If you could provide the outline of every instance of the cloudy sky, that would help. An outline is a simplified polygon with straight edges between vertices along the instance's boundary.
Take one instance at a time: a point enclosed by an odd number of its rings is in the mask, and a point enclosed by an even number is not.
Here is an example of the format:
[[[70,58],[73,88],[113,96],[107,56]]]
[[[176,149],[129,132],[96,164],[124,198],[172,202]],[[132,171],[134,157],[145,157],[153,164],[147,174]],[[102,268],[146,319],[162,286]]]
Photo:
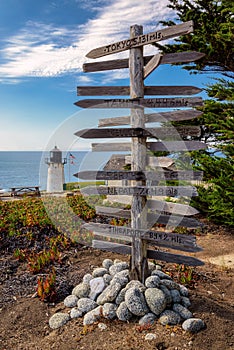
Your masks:
[[[55,0],[42,0],[38,1],[24,0],[1,0],[0,6],[0,150],[43,150],[51,136],[60,128],[59,136],[62,140],[61,129],[66,130],[65,135],[86,127],[94,127],[97,123],[98,118],[108,116],[109,110],[92,113],[82,110],[74,105],[77,100],[82,98],[76,96],[76,85],[129,85],[129,75],[127,69],[108,71],[104,73],[82,73],[82,63],[93,61],[84,57],[91,49],[129,38],[129,26],[135,24],[141,24],[144,28],[144,34],[160,28],[159,20],[173,19],[175,15],[167,6],[166,0]],[[153,72],[145,81],[145,85],[192,85],[203,87],[207,80],[207,76],[191,75],[180,68],[163,65]],[[111,55],[98,60],[121,58],[129,56],[126,50],[124,53]],[[155,47],[149,45],[144,48],[146,54],[152,54],[157,52]],[[58,144],[64,147],[61,140],[57,140]],[[80,145],[80,150],[85,145]]]

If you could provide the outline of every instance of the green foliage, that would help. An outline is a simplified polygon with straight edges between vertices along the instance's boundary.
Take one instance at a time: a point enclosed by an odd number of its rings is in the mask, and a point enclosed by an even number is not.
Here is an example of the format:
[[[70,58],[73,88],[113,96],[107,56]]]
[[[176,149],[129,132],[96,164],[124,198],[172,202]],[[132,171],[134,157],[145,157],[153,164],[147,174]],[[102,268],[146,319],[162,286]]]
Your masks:
[[[161,22],[166,26],[175,24],[178,20],[183,22],[193,20],[194,24],[194,31],[192,35],[185,35],[175,40],[178,43],[163,46],[160,44],[154,44],[157,46],[164,52],[175,52],[191,50],[198,51],[206,54],[207,55],[197,62],[199,63],[183,67],[188,70],[195,70],[201,72],[207,71],[220,72],[229,77],[233,77],[234,66],[233,53],[234,18],[233,14],[234,10],[234,5],[232,1],[224,0],[220,1],[200,0],[186,0],[182,1],[178,0],[169,0],[169,4],[168,7],[176,11],[177,17],[175,21]]]

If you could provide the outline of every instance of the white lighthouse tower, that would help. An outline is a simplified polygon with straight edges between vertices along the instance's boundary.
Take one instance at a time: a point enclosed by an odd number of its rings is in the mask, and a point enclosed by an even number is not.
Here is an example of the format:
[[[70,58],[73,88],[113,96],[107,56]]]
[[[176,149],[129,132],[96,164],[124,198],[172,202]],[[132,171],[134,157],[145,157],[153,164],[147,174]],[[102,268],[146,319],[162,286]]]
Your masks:
[[[56,192],[62,192],[63,190],[63,185],[65,181],[64,172],[64,164],[68,163],[66,158],[62,158],[62,153],[61,149],[60,151],[56,145],[50,152],[50,157],[45,159],[45,161],[48,165],[47,187],[47,192],[53,193]]]

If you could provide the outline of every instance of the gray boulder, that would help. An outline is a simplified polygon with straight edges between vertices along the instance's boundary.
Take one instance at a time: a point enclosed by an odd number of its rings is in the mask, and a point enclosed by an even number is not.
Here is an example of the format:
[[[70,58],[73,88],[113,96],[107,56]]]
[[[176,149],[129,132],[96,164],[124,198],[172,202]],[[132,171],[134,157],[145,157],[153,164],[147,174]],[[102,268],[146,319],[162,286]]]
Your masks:
[[[180,288],[179,284],[171,280],[165,279],[161,279],[161,281],[160,281],[162,285],[166,286],[167,288],[171,290],[171,289],[175,289],[180,290]]]
[[[116,282],[120,283],[122,287],[125,287],[129,281],[129,270],[126,269],[126,270],[121,271],[117,273],[113,276],[113,278],[110,283],[111,284],[116,283]]]
[[[125,302],[122,302],[118,307],[116,311],[116,314],[119,320],[122,321],[127,321],[131,319],[133,315],[128,308]]]
[[[180,291],[181,296],[188,297],[189,296],[189,292],[187,288],[183,285],[179,285],[180,287],[179,291]]]
[[[137,287],[141,292],[144,292],[146,290],[146,286],[145,288],[144,284],[137,280],[132,280],[126,285],[125,289],[126,287],[126,291],[127,290],[133,287]]]
[[[177,313],[171,310],[166,310],[160,315],[159,322],[163,325],[176,325],[180,323],[181,319],[180,315]]]
[[[156,288],[148,288],[145,292],[145,297],[147,304],[150,309],[155,315],[159,315],[165,310],[167,303],[165,295],[160,289]]]
[[[148,277],[145,281],[145,286],[148,288],[152,288],[159,287],[160,283],[160,278],[157,276],[152,276]]]
[[[129,289],[128,289],[125,294],[125,302],[128,308],[131,312],[133,314],[137,316],[142,316],[149,312],[149,310],[146,303],[144,295],[137,287],[133,287]]]
[[[119,262],[115,264],[110,267],[109,270],[110,275],[114,276],[117,273],[123,270],[129,269],[128,268],[128,264],[125,262]]]
[[[49,320],[49,325],[52,329],[56,329],[59,328],[64,325],[68,322],[70,318],[69,315],[64,313],[58,312],[59,313],[55,313]]]
[[[71,319],[76,318],[82,317],[83,314],[82,313],[77,307],[75,307],[71,309],[70,314]]]
[[[115,300],[115,303],[118,305],[125,300],[125,294],[127,290],[128,289],[125,288],[121,289],[118,295]]]
[[[147,314],[140,318],[139,320],[139,324],[142,325],[152,325],[155,321],[157,318],[155,314],[151,313],[147,313]]]
[[[104,289],[106,285],[103,277],[98,277],[94,278],[89,282],[90,288],[89,298],[95,301],[98,296]]]
[[[182,325],[182,328],[186,331],[193,333],[197,333],[198,332],[206,327],[204,322],[201,319],[197,318],[192,318],[185,320]]]
[[[112,303],[105,303],[103,306],[103,311],[102,309],[103,317],[104,317],[111,320],[117,317],[116,312],[117,309],[117,305]]]
[[[93,278],[94,277],[90,274],[88,273],[84,275],[83,278],[83,283],[87,284],[91,283],[90,282]]]
[[[89,284],[84,283],[80,283],[82,284],[79,284],[75,287],[74,287],[72,291],[72,295],[78,296],[76,297],[78,298],[83,298],[88,296],[90,291],[90,287]]]
[[[102,315],[102,306],[98,306],[98,307],[92,310],[85,314],[83,321],[83,325],[87,325],[92,324],[100,319]]]
[[[176,289],[172,289],[171,291],[170,289],[170,293],[172,298],[173,303],[180,303],[181,301],[181,297],[180,292]]]
[[[101,277],[107,273],[108,273],[108,270],[104,268],[100,267],[101,268],[96,268],[94,269],[92,274],[94,278],[97,277]]]
[[[88,312],[96,308],[98,305],[95,301],[89,298],[82,298],[78,300],[77,304],[78,308],[83,314]]]
[[[114,276],[108,275],[110,274],[105,274],[103,277],[103,279],[105,283],[105,285],[109,285],[113,277]]]
[[[170,291],[166,286],[162,285],[161,286],[160,284],[159,289],[162,290],[166,298],[167,307],[170,307],[172,303],[172,297]]]
[[[177,312],[181,317],[181,318],[185,320],[191,318],[193,318],[193,314],[186,308],[180,304],[174,304],[173,307],[173,311]]]
[[[102,266],[109,271],[109,268],[115,263],[110,259],[104,259],[102,263]]]
[[[98,297],[97,299],[97,303],[100,305],[102,305],[109,302],[113,302],[117,296],[122,287],[120,283],[115,283],[106,287],[103,291]]]
[[[189,308],[191,305],[190,299],[187,297],[183,297],[182,295],[181,300],[181,305],[182,305],[187,308]]]
[[[77,304],[78,299],[77,296],[73,295],[68,295],[64,300],[64,305],[67,307],[71,308],[76,306]]]
[[[160,270],[159,270],[155,269],[157,270],[152,271],[151,275],[153,276],[157,276],[161,279],[166,279],[171,280],[172,278],[168,275]]]

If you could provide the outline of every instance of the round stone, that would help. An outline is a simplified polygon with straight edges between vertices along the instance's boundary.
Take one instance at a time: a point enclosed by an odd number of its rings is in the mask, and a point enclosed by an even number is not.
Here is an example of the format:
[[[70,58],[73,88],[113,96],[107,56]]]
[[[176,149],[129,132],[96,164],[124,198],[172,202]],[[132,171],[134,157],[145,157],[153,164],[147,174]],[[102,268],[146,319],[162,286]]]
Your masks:
[[[98,305],[94,300],[87,298],[82,298],[78,300],[77,304],[78,308],[83,314],[88,312],[96,308]]]
[[[71,308],[76,306],[77,304],[78,299],[77,296],[73,295],[71,295],[67,296],[64,300],[64,305],[67,307]]]
[[[180,287],[179,291],[180,291],[181,296],[188,297],[189,296],[189,292],[187,288],[183,285],[179,285]]]
[[[103,277],[103,278],[105,285],[109,285],[112,279],[112,276],[108,275],[110,274],[105,274]]]
[[[139,320],[139,324],[142,325],[152,325],[155,321],[157,318],[155,314],[151,313],[147,313],[147,314],[140,318]]]
[[[133,287],[129,289],[128,289],[125,294],[125,302],[128,308],[131,312],[133,314],[137,316],[142,316],[149,312],[149,310],[146,303],[144,295],[137,287]]]
[[[90,291],[90,287],[89,284],[84,283],[80,283],[82,284],[78,284],[74,289],[73,287],[72,294],[73,295],[77,296],[77,298],[81,298],[86,297],[88,296]]]
[[[73,320],[73,318],[77,318],[82,317],[82,312],[76,307],[75,307],[71,309],[70,314],[70,316]]]
[[[120,283],[114,283],[116,284],[112,284],[106,287],[103,291],[98,297],[97,299],[97,303],[100,305],[102,305],[109,302],[113,302],[117,296],[122,287]]]
[[[170,307],[172,303],[172,297],[169,289],[163,285],[160,285],[159,289],[162,290],[166,298],[166,301],[167,307]]]
[[[148,306],[152,312],[156,315],[160,315],[165,309],[167,304],[165,295],[164,295],[163,291],[157,288],[148,288],[145,292],[145,298]]]
[[[173,311],[177,312],[181,317],[181,318],[185,320],[193,317],[192,313],[186,308],[180,304],[174,304],[173,307]]]
[[[106,285],[103,277],[98,277],[94,278],[89,282],[90,288],[89,298],[95,301],[98,296],[104,289]]]
[[[128,308],[125,302],[122,302],[118,307],[116,311],[116,314],[119,320],[122,321],[126,321],[130,320],[133,315]]]
[[[87,284],[91,283],[90,282],[93,278],[93,276],[92,275],[88,273],[89,274],[85,274],[83,277],[83,283]]]
[[[182,325],[182,328],[186,331],[188,331],[192,333],[196,333],[205,328],[205,324],[201,319],[197,318],[192,318],[185,320]]]
[[[83,325],[87,325],[92,324],[99,320],[101,318],[102,314],[102,308],[103,307],[99,306],[98,307],[92,310],[85,314],[83,321]]]
[[[181,319],[180,315],[177,313],[171,310],[166,310],[160,315],[159,322],[163,325],[176,325],[180,323]]]
[[[112,319],[116,318],[116,315],[117,305],[112,303],[106,303],[103,305],[102,314],[103,312],[103,317],[104,317],[111,320]]]
[[[118,305],[125,300],[125,294],[127,290],[127,288],[122,288],[124,289],[121,289],[118,295],[115,300],[115,303]]]
[[[148,341],[156,339],[156,335],[152,333],[147,333],[145,336],[145,340],[149,340]]]
[[[60,313],[55,313],[49,320],[49,325],[52,329],[56,329],[59,328],[64,325],[68,322],[70,318],[68,314],[62,313],[58,312]]]
[[[167,279],[171,280],[172,279],[169,275],[165,273],[160,270],[159,270],[155,269],[157,270],[152,271],[152,275],[151,273],[152,276],[157,276],[161,279]]]
[[[112,260],[110,259],[104,259],[102,263],[102,266],[109,271],[109,268],[114,264]]]
[[[122,287],[125,287],[126,285],[129,281],[129,270],[124,270],[119,272],[114,275],[112,280],[111,280],[110,284],[116,283],[116,282],[120,283]]]
[[[173,289],[171,290],[170,291],[171,296],[172,298],[172,302],[175,303],[180,303],[181,301],[181,297],[180,293],[177,289]]]
[[[184,307],[189,308],[191,305],[190,299],[187,297],[183,297],[182,295],[181,299],[181,303]]]
[[[180,290],[180,288],[179,284],[171,280],[165,279],[161,279],[161,281],[160,281],[162,285],[166,286],[167,288],[171,290],[174,289]]]
[[[94,269],[92,274],[94,278],[97,277],[101,277],[109,272],[108,271],[108,270],[102,267],[98,268],[96,268]]]
[[[128,264],[125,262],[119,262],[115,264],[110,267],[109,270],[110,275],[114,276],[117,273],[123,270],[129,269],[128,268]]]
[[[127,290],[133,287],[137,287],[141,292],[144,292],[146,290],[146,286],[145,288],[144,284],[137,280],[132,280],[126,285],[125,289],[126,287],[126,291]]]
[[[160,283],[160,278],[157,276],[152,276],[148,277],[145,281],[145,286],[148,288],[152,288],[159,287]]]

